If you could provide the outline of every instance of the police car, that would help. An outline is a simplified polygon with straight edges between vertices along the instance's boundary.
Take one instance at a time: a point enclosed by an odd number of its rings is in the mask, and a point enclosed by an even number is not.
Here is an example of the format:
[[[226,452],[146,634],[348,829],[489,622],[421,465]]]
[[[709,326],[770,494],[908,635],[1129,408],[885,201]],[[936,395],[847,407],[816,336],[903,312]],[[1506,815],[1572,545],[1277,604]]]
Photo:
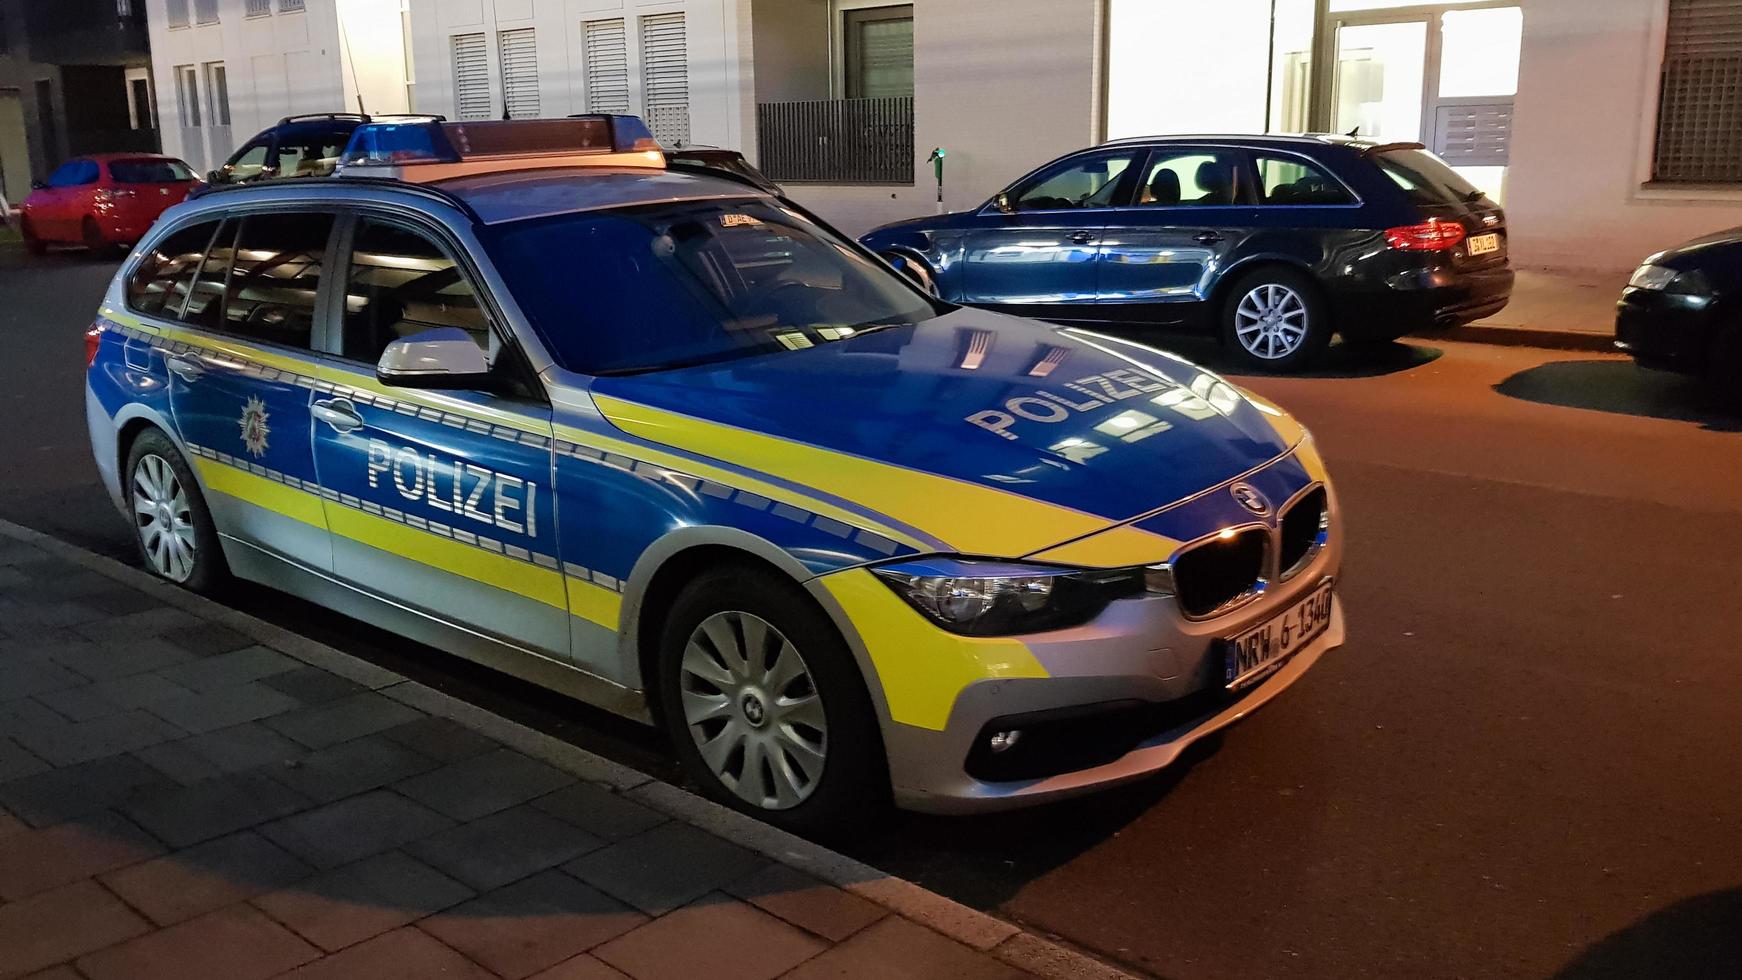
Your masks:
[[[1140,778],[1278,694],[1345,638],[1334,586],[1342,549],[1338,504],[1310,435],[1286,413],[1186,361],[1134,342],[938,302],[802,209],[739,180],[665,171],[657,146],[632,116],[528,122],[407,123],[359,131],[340,176],[225,189],[172,209],[117,273],[87,339],[89,436],[102,477],[156,575],[202,592],[233,576],[255,580],[633,718],[665,725],[692,779],[716,798],[791,828],[830,828],[887,799],[914,809],[957,812],[1023,805]]]

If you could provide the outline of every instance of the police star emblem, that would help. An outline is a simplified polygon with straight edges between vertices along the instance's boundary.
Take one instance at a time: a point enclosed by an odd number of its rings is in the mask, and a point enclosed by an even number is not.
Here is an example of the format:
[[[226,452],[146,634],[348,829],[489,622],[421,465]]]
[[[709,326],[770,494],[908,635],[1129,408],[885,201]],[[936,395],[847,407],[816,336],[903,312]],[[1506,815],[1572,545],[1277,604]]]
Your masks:
[[[256,457],[263,457],[267,449],[269,433],[268,418],[264,403],[258,397],[250,397],[245,404],[240,422],[240,436],[250,454]]]

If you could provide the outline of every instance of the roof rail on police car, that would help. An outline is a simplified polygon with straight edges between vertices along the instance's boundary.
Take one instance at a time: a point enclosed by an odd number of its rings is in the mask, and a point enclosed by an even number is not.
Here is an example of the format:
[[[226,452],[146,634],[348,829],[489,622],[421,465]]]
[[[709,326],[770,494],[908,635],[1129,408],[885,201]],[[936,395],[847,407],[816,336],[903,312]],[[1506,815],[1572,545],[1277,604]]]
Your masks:
[[[421,183],[468,175],[502,171],[582,166],[664,169],[664,156],[645,123],[637,116],[597,114],[557,119],[446,121],[438,117],[412,120],[376,120],[355,129],[336,170],[341,177],[376,176]]]

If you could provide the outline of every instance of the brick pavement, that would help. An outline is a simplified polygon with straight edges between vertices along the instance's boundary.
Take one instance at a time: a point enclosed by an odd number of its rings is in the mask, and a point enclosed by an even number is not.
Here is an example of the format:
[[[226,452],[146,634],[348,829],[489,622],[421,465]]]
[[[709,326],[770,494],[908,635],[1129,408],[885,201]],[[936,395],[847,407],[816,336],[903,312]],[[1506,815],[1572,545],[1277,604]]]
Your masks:
[[[656,978],[1120,976],[1109,968],[903,882],[368,664],[24,530],[0,524],[0,980],[31,976],[101,980],[308,978]]]

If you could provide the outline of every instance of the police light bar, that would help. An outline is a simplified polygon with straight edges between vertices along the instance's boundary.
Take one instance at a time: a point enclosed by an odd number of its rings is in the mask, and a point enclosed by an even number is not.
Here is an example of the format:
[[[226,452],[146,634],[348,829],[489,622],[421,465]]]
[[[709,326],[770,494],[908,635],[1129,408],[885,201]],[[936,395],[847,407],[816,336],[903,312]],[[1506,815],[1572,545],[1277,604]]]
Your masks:
[[[453,121],[430,118],[407,121],[374,121],[356,128],[336,168],[339,175],[389,177],[418,183],[495,171],[583,166],[664,168],[664,156],[645,123],[637,116],[596,114],[556,119]]]

